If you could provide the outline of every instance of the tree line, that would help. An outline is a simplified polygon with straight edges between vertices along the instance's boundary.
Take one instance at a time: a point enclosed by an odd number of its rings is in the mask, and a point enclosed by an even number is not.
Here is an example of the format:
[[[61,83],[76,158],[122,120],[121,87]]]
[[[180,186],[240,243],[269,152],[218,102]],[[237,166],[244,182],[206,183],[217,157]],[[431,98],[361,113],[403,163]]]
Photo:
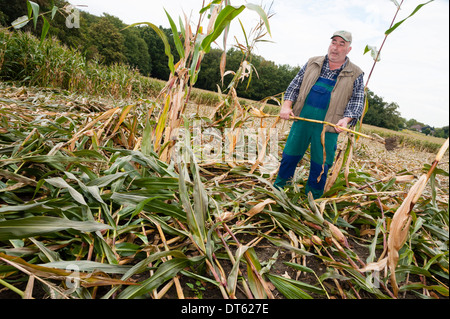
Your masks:
[[[87,60],[96,60],[105,64],[123,63],[138,69],[142,75],[164,80],[168,80],[170,73],[167,56],[165,55],[163,42],[156,33],[148,26],[142,26],[130,28],[117,17],[105,13],[101,16],[93,15],[87,12],[81,11],[79,24],[81,28],[67,28],[65,21],[66,17],[57,14],[52,21],[48,36],[56,36],[63,44],[81,51]],[[299,70],[301,66],[279,65],[265,59],[261,56],[253,55],[250,62],[258,72],[253,75],[250,83],[245,82],[237,88],[237,92],[240,97],[258,101],[273,96],[277,96],[284,92]],[[398,104],[386,102],[369,89],[368,95],[369,103],[369,109],[364,119],[364,123],[394,130],[400,130],[417,124],[416,120],[407,120],[401,117]],[[221,90],[225,90],[228,83],[232,79],[232,75],[226,76],[223,85],[220,76],[220,64],[222,51],[218,49],[212,49],[203,60],[196,87],[212,91],[217,91],[219,86]],[[0,24],[4,26],[10,26],[15,19],[26,14],[28,10],[26,0],[0,0]],[[233,48],[227,51],[227,70],[237,70],[242,60],[243,55],[239,49]],[[70,4],[63,0],[35,0],[41,8],[42,12],[49,11],[55,6],[62,8]],[[175,60],[179,58],[171,33],[171,29],[159,26],[169,40]],[[448,127],[437,129],[428,126],[429,130],[425,132],[440,137],[448,137]],[[40,18],[36,29],[30,24],[23,29],[39,36],[42,28],[42,22]],[[423,127],[428,128],[424,123]]]

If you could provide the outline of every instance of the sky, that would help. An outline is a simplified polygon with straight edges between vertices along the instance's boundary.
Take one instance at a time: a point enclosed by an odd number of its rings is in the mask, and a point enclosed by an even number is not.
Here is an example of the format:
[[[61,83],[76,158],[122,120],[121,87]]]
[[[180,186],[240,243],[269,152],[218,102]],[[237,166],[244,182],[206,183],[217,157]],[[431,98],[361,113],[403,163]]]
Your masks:
[[[249,0],[248,2],[260,5],[273,14],[269,21],[272,35],[264,38],[270,42],[259,43],[254,53],[280,65],[303,66],[311,56],[326,55],[332,33],[338,30],[347,30],[353,33],[352,50],[349,55],[350,60],[363,69],[369,89],[388,103],[397,103],[402,117],[415,120],[436,127],[449,126],[449,0],[436,0],[424,6],[392,33],[388,36],[381,52],[381,61],[376,64],[370,79],[368,79],[374,63],[370,53],[364,54],[365,45],[380,48],[397,10],[395,0]],[[85,5],[79,8],[92,14],[100,16],[105,13],[118,17],[125,23],[150,22],[158,26],[170,27],[164,9],[178,22],[178,17],[191,16],[191,25],[196,28],[203,0],[70,0],[71,5]],[[418,5],[428,0],[404,0],[395,22],[401,21],[409,16]],[[246,10],[239,15],[247,32],[259,22],[259,16],[255,11]],[[244,39],[239,22],[233,20],[227,50],[235,43],[234,36],[242,43]],[[246,0],[232,0],[231,5],[238,6],[245,4]],[[209,20],[205,19],[202,24],[206,29]]]

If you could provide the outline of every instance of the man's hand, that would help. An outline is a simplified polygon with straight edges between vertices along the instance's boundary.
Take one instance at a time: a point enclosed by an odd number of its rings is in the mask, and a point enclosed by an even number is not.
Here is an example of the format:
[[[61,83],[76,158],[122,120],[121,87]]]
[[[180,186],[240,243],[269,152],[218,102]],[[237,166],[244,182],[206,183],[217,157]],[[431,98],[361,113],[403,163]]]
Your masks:
[[[283,104],[283,105],[280,112],[280,118],[285,120],[289,120],[291,116],[295,116],[294,115],[292,108],[292,101],[285,101]]]
[[[348,118],[344,118],[339,121],[336,125],[341,126],[339,127],[347,128],[348,124],[352,119],[347,117]],[[345,131],[339,128],[335,127],[336,132],[339,133],[343,133],[341,132]]]

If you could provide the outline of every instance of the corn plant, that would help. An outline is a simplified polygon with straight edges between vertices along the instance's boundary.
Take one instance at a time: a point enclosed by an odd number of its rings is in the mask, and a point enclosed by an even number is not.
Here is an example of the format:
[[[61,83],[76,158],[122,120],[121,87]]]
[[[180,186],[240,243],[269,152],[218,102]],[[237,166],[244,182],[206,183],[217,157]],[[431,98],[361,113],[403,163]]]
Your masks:
[[[160,36],[164,43],[169,66],[171,73],[165,88],[160,93],[162,107],[159,112],[157,124],[153,131],[153,145],[154,151],[160,154],[162,160],[167,162],[171,159],[174,147],[174,141],[182,124],[182,115],[189,100],[191,91],[197,79],[203,57],[210,51],[211,46],[225,31],[224,40],[225,45],[230,23],[242,12],[246,9],[257,11],[270,33],[267,15],[261,7],[249,3],[236,7],[231,6],[227,0],[217,0],[212,2],[207,6],[201,8],[200,13],[199,23],[195,32],[192,31],[189,19],[185,16],[184,24],[180,18],[179,30],[171,16],[166,12],[173,34],[174,41],[180,60],[175,64],[167,38],[155,25],[149,22],[144,23],[150,27]],[[204,33],[200,24],[209,11],[209,21]],[[222,70],[224,67],[226,54],[225,51],[222,60]],[[135,23],[129,27],[144,24],[142,23]]]

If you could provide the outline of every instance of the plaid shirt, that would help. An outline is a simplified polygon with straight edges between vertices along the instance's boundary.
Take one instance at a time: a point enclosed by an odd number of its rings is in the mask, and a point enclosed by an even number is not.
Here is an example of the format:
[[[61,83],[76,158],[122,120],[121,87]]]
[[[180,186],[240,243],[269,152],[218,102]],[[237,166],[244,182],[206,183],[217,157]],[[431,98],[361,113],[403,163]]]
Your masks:
[[[364,72],[355,80],[353,88],[353,93],[345,110],[343,116],[345,117],[354,118],[349,124],[354,126],[356,123],[356,119],[359,119],[362,115],[364,108],[364,98],[365,100],[364,91]],[[302,83],[306,68],[306,64],[299,72],[295,78],[292,81],[287,89],[286,94],[285,92],[284,100],[288,100],[294,102],[294,104],[297,99],[299,94],[299,90]],[[348,58],[346,61],[339,69],[334,70],[330,70],[328,60],[328,56],[326,56],[324,64],[320,76],[321,77],[332,80],[335,80],[339,74],[348,63]]]

